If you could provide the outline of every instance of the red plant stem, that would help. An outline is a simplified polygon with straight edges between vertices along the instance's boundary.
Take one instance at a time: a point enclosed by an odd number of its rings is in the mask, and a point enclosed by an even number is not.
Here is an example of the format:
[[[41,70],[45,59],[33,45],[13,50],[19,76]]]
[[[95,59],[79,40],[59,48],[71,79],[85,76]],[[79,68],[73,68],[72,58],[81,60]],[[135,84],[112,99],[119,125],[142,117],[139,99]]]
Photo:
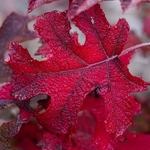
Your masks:
[[[146,43],[144,43],[133,46],[122,51],[118,57],[122,56],[126,54],[139,48],[145,47],[146,46],[150,46],[150,42]]]

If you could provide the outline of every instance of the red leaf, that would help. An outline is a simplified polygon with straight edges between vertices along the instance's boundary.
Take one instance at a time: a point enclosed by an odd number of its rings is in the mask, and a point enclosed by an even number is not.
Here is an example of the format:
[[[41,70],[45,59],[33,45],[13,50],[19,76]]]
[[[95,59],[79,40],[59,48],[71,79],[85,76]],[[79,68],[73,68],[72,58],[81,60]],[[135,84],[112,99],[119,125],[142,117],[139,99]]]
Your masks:
[[[28,13],[29,13],[35,9],[36,8],[44,4],[47,4],[58,0],[28,0],[29,5],[28,8]]]
[[[82,110],[89,110],[93,115],[94,113],[97,123],[97,125],[94,133],[92,136],[91,144],[87,144],[88,146],[91,145],[98,148],[99,149],[111,149],[115,148],[116,144],[119,140],[119,138],[114,138],[114,135],[107,132],[106,133],[107,128],[107,124],[105,125],[106,110],[105,103],[105,102],[102,96],[101,95],[97,95],[98,89],[96,89],[85,98],[82,108]],[[122,119],[116,120],[116,124],[115,122],[116,128],[118,128],[120,130],[125,129],[127,128],[127,124],[132,123],[132,114],[137,114],[139,111],[139,104],[138,104],[131,98],[130,97],[126,103],[126,101],[122,101],[119,103],[122,103],[122,107],[124,104],[124,107],[121,108],[123,112],[123,109],[128,107],[128,111],[127,109],[123,115],[121,111],[119,112],[116,111],[116,118],[120,118],[121,115]],[[85,126],[89,125],[88,122],[87,122],[84,127],[85,129]],[[123,123],[122,121],[123,119]],[[121,132],[123,132],[122,130]],[[81,143],[83,143],[82,141]],[[112,118],[113,120],[113,117]]]
[[[117,150],[149,150],[150,146],[150,135],[148,134],[132,133],[127,133],[125,134],[126,140],[125,138],[124,142],[121,142],[116,149]]]
[[[36,37],[34,32],[27,29],[27,25],[28,23],[31,19],[29,17],[16,14],[17,13],[11,13],[6,19],[3,23],[0,29],[0,83],[10,81],[11,71],[11,70],[8,65],[4,62],[4,57],[6,50],[8,47],[9,43],[13,41],[20,42],[20,41],[34,39]]]
[[[70,4],[68,12],[68,16],[73,18],[75,16],[84,11],[88,9],[99,2],[104,1],[106,0],[91,0],[93,1],[89,0],[73,0],[69,2],[71,3]],[[36,8],[42,5],[51,3],[55,1],[58,1],[56,0],[28,0],[28,13],[29,13],[35,9]]]
[[[88,9],[99,2],[104,1],[106,0],[72,0],[70,4],[70,6],[68,12],[68,16],[73,18],[75,16],[84,11]],[[28,13],[30,13],[32,11],[36,8],[42,5],[51,3],[55,1],[58,1],[56,0],[28,0]]]
[[[104,1],[106,0],[72,0],[72,1],[69,8],[68,12],[68,16],[73,18],[75,16],[88,9],[99,2]]]
[[[9,58],[7,58],[7,63],[13,68],[13,88],[12,93],[15,98],[20,100],[24,100],[43,93],[51,96],[51,103],[45,112],[37,115],[37,119],[41,125],[51,132],[57,134],[64,134],[72,131],[76,123],[78,111],[80,110],[84,97],[95,88],[99,86],[100,88],[100,94],[103,98],[105,102],[105,124],[107,132],[114,134],[115,136],[119,136],[131,123],[130,121],[122,123],[122,120],[132,120],[129,112],[130,108],[129,104],[130,100],[129,94],[133,92],[142,91],[146,89],[145,83],[140,79],[131,75],[127,69],[118,58],[122,51],[127,40],[129,27],[127,23],[124,19],[120,19],[118,23],[113,27],[110,26],[105,17],[101,9],[96,5],[87,11],[81,14],[72,21],[83,31],[86,36],[86,40],[85,44],[81,46],[76,44],[69,33],[70,29],[70,25],[65,12],[60,13],[55,11],[50,13],[47,13],[38,18],[35,26],[40,38],[49,44],[52,55],[47,61],[38,61],[31,58],[28,52],[18,44],[12,43],[10,47]]]

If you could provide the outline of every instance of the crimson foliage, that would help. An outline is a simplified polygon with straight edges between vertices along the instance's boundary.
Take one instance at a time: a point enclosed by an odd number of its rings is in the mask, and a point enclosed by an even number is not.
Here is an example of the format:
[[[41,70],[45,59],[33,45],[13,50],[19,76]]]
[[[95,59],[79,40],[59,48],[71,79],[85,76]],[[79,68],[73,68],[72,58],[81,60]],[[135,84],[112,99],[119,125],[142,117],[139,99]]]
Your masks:
[[[12,76],[11,81],[0,87],[0,107],[3,108],[9,104],[15,104],[20,110],[18,117],[15,121],[8,122],[3,124],[0,129],[1,133],[0,138],[0,149],[14,149],[14,147],[19,147],[24,149],[51,150],[57,149],[80,150],[97,150],[102,149],[106,150],[115,149],[124,149],[122,142],[125,136],[124,133],[133,120],[131,115],[139,113],[140,106],[130,94],[136,92],[140,92],[147,89],[145,82],[141,79],[130,74],[129,70],[122,60],[122,56],[126,54],[130,49],[123,49],[128,40],[129,26],[125,19],[120,19],[115,26],[111,26],[106,19],[105,15],[96,1],[87,6],[90,1],[78,1],[74,0],[70,2],[70,7],[69,11],[59,12],[57,11],[49,12],[37,17],[34,27],[38,37],[44,42],[43,46],[37,51],[36,55],[42,55],[48,59],[40,61],[31,57],[28,51],[15,41],[19,39],[30,39],[35,38],[35,34],[27,29],[28,17],[19,16],[13,13],[7,18],[4,24],[10,21],[10,17],[15,16],[15,20],[20,21],[18,29],[12,29],[14,30],[8,40],[0,41],[2,57],[4,54],[4,49],[11,40],[9,48],[8,54],[5,60],[8,65],[12,70]],[[83,45],[79,44],[77,33],[70,33],[71,27],[68,16],[75,17],[71,20],[85,35],[86,39]],[[28,11],[32,11],[35,8],[43,4],[49,3],[55,0],[29,0],[29,6]],[[31,98],[38,96],[41,94],[47,94],[45,101],[38,99],[38,107],[35,111],[30,105]],[[143,137],[150,141],[149,136],[144,135],[140,135],[137,140],[129,136],[129,140],[137,141]],[[3,32],[7,32],[7,26],[2,26],[0,30],[0,39],[4,36]],[[10,143],[11,139],[17,140],[12,147]],[[36,118],[37,122],[28,122],[32,118]],[[33,135],[30,135],[30,127],[33,127]],[[130,147],[131,142],[126,142],[126,147]],[[24,140],[29,146],[23,146]],[[73,4],[78,4],[75,10]]]

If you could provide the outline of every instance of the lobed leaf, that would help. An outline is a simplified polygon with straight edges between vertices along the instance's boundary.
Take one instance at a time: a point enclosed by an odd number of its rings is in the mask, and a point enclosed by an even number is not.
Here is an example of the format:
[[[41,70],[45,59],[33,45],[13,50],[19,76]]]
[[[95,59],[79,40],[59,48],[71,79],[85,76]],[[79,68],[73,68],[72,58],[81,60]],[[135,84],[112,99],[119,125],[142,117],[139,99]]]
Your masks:
[[[13,70],[13,76],[12,81],[13,85],[12,94],[16,99],[22,100],[26,100],[39,94],[48,94],[51,98],[51,102],[46,111],[36,116],[39,123],[50,132],[56,134],[65,134],[73,132],[77,121],[77,115],[87,94],[94,90],[96,87],[100,87],[100,95],[102,96],[105,103],[105,125],[106,131],[116,137],[121,135],[131,123],[132,119],[131,112],[132,112],[130,104],[131,104],[129,94],[135,92],[146,90],[146,84],[139,78],[132,76],[126,66],[120,61],[119,56],[123,53],[123,48],[128,38],[129,27],[125,19],[120,19],[115,26],[111,27],[107,21],[104,14],[97,4],[94,7],[82,13],[77,17],[72,20],[78,28],[85,34],[86,38],[84,45],[76,44],[70,33],[71,28],[65,12],[62,13],[55,11],[43,15],[38,18],[34,26],[40,38],[48,44],[50,48],[50,57],[44,61],[39,61],[35,60],[29,55],[28,51],[18,44],[14,43],[10,44],[9,56],[6,61]]]
[[[97,149],[114,149],[119,141],[120,141],[120,136],[119,138],[115,138],[113,134],[111,134],[106,131],[107,127],[106,121],[105,121],[107,113],[106,115],[106,113],[107,109],[105,105],[105,101],[101,95],[98,95],[99,89],[96,89],[88,95],[87,96],[84,100],[83,105],[81,109],[90,111],[94,116],[93,118],[95,117],[97,124],[93,134],[92,137],[91,143],[87,145],[92,145],[93,147],[97,147]],[[135,102],[133,98],[129,98],[127,102],[123,101],[119,102],[125,105],[121,108],[123,112],[124,107],[126,110],[128,105],[128,110],[124,111],[126,113],[122,114],[122,112],[116,111],[116,115],[115,113],[117,119],[115,124],[116,128],[120,129],[121,130],[126,128],[128,123],[132,123],[132,114],[136,114],[139,113],[139,107],[140,105]],[[121,122],[121,119],[125,119]],[[113,116],[112,119],[114,119]],[[86,123],[85,126],[87,126]],[[120,127],[118,126],[119,124],[120,126]],[[120,115],[121,117],[120,119]]]

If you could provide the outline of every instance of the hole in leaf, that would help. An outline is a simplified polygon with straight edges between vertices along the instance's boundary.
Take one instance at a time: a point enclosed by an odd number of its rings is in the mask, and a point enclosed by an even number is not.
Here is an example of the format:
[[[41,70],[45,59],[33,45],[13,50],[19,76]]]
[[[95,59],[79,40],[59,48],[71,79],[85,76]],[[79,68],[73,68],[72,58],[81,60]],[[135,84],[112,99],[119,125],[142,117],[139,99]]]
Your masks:
[[[86,38],[85,34],[76,26],[74,25],[76,24],[72,24],[74,23],[70,21],[71,27],[70,33],[73,35],[74,39],[78,41],[75,43],[79,43],[80,45],[84,45]],[[77,36],[74,36],[75,35]],[[76,38],[77,38],[78,39],[76,39]]]
[[[0,119],[1,117],[0,124],[0,125],[4,123],[4,122],[8,122],[12,120],[15,120],[17,117],[19,113],[19,108],[15,103],[14,105],[13,101],[6,100],[8,101],[3,100],[2,102],[1,100],[0,115]]]
[[[34,29],[33,25],[35,24],[36,20],[34,19],[35,20],[31,20],[27,25],[29,30],[34,31]]]
[[[35,55],[36,52],[39,48],[40,47],[42,46],[41,40],[38,38],[36,38],[36,39],[28,41],[23,42],[21,43],[24,48],[28,48],[27,49],[33,59],[40,60],[40,61],[44,60],[48,59],[44,57],[44,58],[40,56],[42,55]]]
[[[93,25],[95,22],[93,18],[91,16],[91,21]]]
[[[49,96],[45,94],[40,94],[30,99],[30,106],[31,108],[36,110],[39,109],[40,113],[42,110],[42,112],[46,110],[50,104],[50,96]]]

